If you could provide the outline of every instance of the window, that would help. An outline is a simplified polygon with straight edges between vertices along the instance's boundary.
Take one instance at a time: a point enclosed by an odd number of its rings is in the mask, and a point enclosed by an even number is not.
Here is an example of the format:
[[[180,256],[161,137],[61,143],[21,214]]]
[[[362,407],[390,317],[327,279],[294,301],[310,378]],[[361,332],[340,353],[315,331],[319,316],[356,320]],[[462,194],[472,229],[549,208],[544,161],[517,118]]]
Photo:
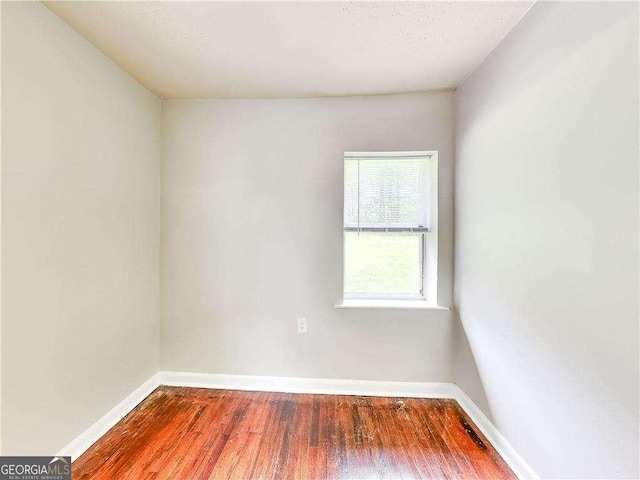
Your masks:
[[[344,160],[344,298],[351,299],[427,300],[436,304],[437,254],[437,152],[392,152],[356,153],[346,152]]]

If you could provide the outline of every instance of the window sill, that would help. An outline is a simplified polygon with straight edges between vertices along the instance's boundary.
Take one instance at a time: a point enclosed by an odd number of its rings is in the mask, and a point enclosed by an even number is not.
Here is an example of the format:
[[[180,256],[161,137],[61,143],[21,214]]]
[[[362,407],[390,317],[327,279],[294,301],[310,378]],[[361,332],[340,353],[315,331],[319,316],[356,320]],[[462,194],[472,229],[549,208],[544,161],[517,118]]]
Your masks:
[[[422,300],[380,300],[348,299],[344,299],[341,303],[335,304],[335,308],[344,309],[413,309],[430,310],[447,311],[451,309],[448,307],[444,307],[432,304]]]

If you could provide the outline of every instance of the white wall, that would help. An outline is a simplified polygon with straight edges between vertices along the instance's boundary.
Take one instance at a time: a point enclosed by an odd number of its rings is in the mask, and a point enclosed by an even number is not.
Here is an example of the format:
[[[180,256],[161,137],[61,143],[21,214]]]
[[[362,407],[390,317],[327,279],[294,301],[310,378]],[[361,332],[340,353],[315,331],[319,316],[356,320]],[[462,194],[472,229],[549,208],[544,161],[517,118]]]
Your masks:
[[[2,432],[3,454],[54,454],[158,370],[159,194],[160,168],[160,102],[38,2],[4,2],[2,6],[2,339]]]
[[[638,368],[639,154],[639,94],[638,3],[568,3],[539,2],[457,93],[456,168],[456,301],[496,425],[543,478],[638,478],[638,413],[639,373]],[[461,379],[472,362],[458,366],[457,380],[474,397],[483,395],[477,388]]]
[[[163,101],[163,180],[161,258],[161,369],[168,370],[214,373],[412,381],[450,381],[450,346],[451,324],[449,312],[394,310],[339,310],[334,308],[342,293],[342,176],[344,151],[439,150],[440,191],[440,304],[450,306],[452,293],[452,198],[453,98],[452,91],[392,96],[289,100]],[[296,316],[307,316],[310,333],[300,336],[296,331]]]

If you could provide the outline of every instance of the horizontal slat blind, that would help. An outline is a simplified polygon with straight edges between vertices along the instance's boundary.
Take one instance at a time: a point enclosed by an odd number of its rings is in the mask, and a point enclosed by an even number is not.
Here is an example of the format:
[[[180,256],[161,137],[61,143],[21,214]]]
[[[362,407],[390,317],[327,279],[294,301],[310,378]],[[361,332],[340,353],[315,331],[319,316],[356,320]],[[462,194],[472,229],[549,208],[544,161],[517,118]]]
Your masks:
[[[430,186],[429,157],[412,158],[394,157],[345,158],[344,173],[344,231],[384,231],[393,232],[430,231]]]

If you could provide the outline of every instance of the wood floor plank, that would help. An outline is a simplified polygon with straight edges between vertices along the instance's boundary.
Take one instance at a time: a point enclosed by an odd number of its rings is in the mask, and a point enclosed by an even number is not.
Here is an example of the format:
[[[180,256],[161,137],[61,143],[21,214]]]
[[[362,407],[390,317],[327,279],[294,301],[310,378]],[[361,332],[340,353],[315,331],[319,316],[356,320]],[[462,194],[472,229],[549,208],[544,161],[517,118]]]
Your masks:
[[[139,479],[233,480],[238,479],[280,480],[285,479],[493,479],[515,479],[516,477],[492,446],[454,400],[316,395],[235,391],[161,386],[73,463],[73,478],[82,480]]]

